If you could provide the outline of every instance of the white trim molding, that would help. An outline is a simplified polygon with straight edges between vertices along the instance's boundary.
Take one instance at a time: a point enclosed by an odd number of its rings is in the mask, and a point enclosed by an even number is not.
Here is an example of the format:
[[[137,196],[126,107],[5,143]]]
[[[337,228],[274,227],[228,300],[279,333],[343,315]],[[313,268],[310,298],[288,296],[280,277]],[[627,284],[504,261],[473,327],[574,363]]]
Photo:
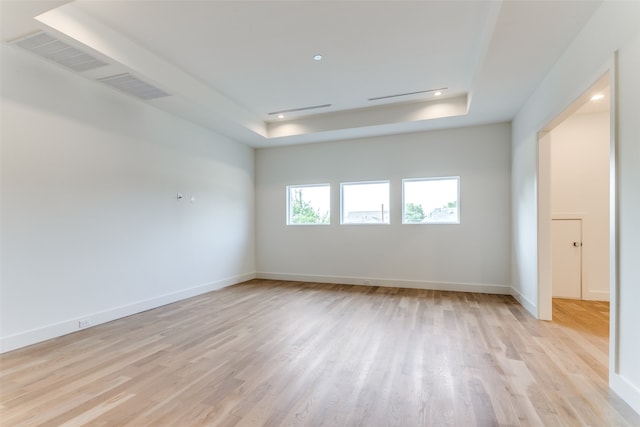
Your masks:
[[[613,391],[619,396],[635,411],[640,415],[640,389],[623,377],[618,374],[610,374],[609,385],[612,391]]]
[[[537,307],[535,303],[530,300],[523,295],[515,288],[511,288],[511,294],[529,313],[537,319],[538,319],[537,313],[538,313]]]
[[[397,279],[363,278],[358,277],[297,274],[265,272],[256,273],[256,278],[260,279],[309,282],[369,286],[375,286],[400,288],[452,291],[461,292],[471,292],[492,294],[511,295],[511,287],[506,285],[490,284],[437,282]]]
[[[4,353],[81,330],[88,329],[79,327],[80,320],[91,318],[91,326],[94,326],[152,309],[213,291],[256,278],[254,272],[238,276],[200,285],[175,292],[162,295],[148,299],[94,313],[89,313],[79,318],[72,318],[64,321],[25,331],[12,335],[0,338],[0,353]]]

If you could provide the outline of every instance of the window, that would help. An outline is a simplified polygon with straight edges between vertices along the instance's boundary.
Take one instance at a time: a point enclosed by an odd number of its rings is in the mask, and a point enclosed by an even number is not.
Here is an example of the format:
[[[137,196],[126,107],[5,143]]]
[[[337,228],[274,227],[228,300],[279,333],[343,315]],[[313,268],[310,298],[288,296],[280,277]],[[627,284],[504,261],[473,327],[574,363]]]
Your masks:
[[[330,184],[313,185],[287,186],[287,225],[330,224]]]
[[[408,179],[403,179],[403,224],[432,224],[445,223],[460,224],[459,197],[459,177],[444,177],[442,178]]]
[[[341,208],[342,206],[341,221],[342,224],[390,224],[389,203],[389,181],[375,181],[371,182],[341,183]]]

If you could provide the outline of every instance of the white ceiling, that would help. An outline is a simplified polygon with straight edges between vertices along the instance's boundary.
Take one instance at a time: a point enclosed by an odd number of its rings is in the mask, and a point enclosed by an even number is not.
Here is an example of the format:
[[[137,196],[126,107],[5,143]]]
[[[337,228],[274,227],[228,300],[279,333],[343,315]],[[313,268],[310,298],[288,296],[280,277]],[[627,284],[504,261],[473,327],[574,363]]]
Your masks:
[[[168,92],[172,96],[143,101],[256,147],[312,142],[444,128],[510,120],[598,7],[600,1],[188,1],[184,0],[147,1],[82,0],[74,1],[2,1],[2,48],[18,48],[5,42],[41,29],[109,62],[110,66],[82,74],[93,79],[126,71]],[[447,88],[439,99],[431,92],[372,101],[368,98],[437,89]],[[331,107],[286,114],[282,120],[268,113],[326,104]],[[314,54],[323,54],[322,61],[313,61]]]

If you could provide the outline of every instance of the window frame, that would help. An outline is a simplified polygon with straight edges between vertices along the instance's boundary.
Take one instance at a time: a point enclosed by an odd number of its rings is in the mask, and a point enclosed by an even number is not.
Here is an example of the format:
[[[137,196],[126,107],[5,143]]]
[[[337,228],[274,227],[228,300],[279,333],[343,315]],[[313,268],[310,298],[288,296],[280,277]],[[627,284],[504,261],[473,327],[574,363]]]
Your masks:
[[[438,176],[436,177],[414,178],[408,178],[402,179],[402,202],[401,215],[402,225],[461,225],[461,202],[460,198],[461,186],[461,176]],[[448,221],[418,222],[405,222],[405,182],[439,181],[444,181],[446,180],[455,180],[457,184],[456,187],[457,220],[453,222]]]
[[[368,225],[375,226],[380,226],[391,225],[391,180],[387,179],[381,180],[360,181],[340,182],[340,225],[349,225],[364,226]],[[344,187],[350,185],[361,185],[364,184],[387,184],[388,188],[388,222],[345,222],[344,201]]]
[[[286,203],[285,222],[286,226],[326,226],[331,225],[331,183],[319,183],[317,184],[308,184],[286,185],[285,192]],[[307,187],[327,187],[329,190],[328,199],[329,203],[327,213],[328,211],[328,222],[304,223],[297,223],[291,222],[291,207],[290,190],[298,188],[304,188]]]

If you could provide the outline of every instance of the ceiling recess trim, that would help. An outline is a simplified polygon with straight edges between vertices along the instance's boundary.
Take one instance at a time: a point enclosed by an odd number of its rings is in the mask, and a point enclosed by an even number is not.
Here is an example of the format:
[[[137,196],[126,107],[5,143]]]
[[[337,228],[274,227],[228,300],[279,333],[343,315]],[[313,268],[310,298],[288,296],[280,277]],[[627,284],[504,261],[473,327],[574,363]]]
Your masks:
[[[315,109],[323,108],[327,108],[332,106],[332,104],[322,104],[324,105],[320,105],[305,107],[297,108],[285,110],[272,112],[269,112],[268,115],[274,115],[288,113],[297,112]]]
[[[39,31],[9,42],[28,51],[71,69],[77,72],[81,72],[105,66],[109,64],[94,57],[58,39],[43,31]]]
[[[301,117],[289,120],[268,122],[268,138],[281,138],[330,132],[351,129],[393,125],[398,126],[403,126],[411,122],[415,123],[448,117],[468,115],[469,96],[466,92],[459,95],[441,99],[435,98],[418,102],[407,102],[389,103],[357,109],[345,110]]]
[[[373,101],[391,98],[407,96],[426,93],[442,91],[447,89],[449,88],[443,87],[445,88],[441,88],[425,90],[412,92],[397,94],[381,96],[377,97],[368,98],[368,101]]]

